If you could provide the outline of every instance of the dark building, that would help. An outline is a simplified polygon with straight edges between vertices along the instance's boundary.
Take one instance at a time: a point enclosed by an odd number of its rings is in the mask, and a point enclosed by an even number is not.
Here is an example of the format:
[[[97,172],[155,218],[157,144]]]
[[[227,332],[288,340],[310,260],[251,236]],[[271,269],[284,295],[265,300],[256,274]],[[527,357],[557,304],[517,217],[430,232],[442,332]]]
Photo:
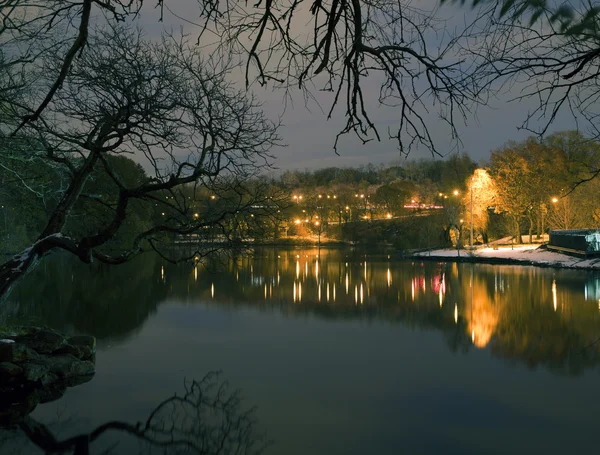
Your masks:
[[[551,230],[549,237],[548,249],[583,256],[589,256],[600,255],[600,229],[583,229],[581,230]]]

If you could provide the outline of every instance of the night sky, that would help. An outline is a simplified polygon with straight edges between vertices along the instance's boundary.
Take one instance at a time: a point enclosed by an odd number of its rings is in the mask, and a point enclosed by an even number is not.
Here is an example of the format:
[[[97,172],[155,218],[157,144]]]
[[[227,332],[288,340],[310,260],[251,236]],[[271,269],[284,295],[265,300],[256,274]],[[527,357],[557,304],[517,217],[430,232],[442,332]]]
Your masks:
[[[283,126],[279,132],[286,146],[273,150],[275,167],[280,170],[291,169],[314,169],[331,166],[344,167],[354,167],[370,163],[377,165],[402,164],[407,158],[399,152],[396,141],[388,139],[388,127],[393,130],[397,127],[398,113],[392,108],[378,106],[377,99],[379,85],[375,79],[366,79],[363,87],[365,94],[371,94],[369,114],[378,128],[382,138],[381,143],[374,140],[365,145],[352,134],[346,135],[338,144],[338,157],[333,149],[336,134],[342,129],[345,123],[343,104],[336,109],[332,118],[328,122],[326,114],[330,106],[331,94],[317,91],[313,91],[322,108],[313,103],[306,107],[300,90],[293,94],[293,102],[284,103],[284,94],[269,87],[252,86],[251,90],[264,105],[264,110],[269,118],[276,120],[281,117]],[[431,134],[441,154],[447,156],[458,151],[466,153],[478,163],[484,164],[489,160],[490,152],[511,140],[522,140],[533,133],[519,129],[529,112],[537,106],[534,98],[523,101],[509,101],[521,94],[520,86],[516,84],[490,100],[487,106],[478,105],[476,111],[468,116],[466,124],[459,120],[457,124],[462,144],[458,149],[451,147],[448,131],[443,122],[437,119],[437,110],[433,108],[428,120]],[[197,27],[178,18],[172,14],[194,21],[198,16],[198,4],[194,1],[169,2],[170,12],[165,10],[164,22],[158,21],[158,11],[149,5],[144,7],[141,16],[135,20],[151,37],[158,37],[164,31],[182,31],[192,36],[197,33]],[[468,21],[472,11],[454,4],[444,4],[437,13],[448,21],[449,27]],[[549,129],[548,133],[575,128],[575,122],[565,110]],[[411,151],[407,159],[432,158],[431,150],[421,149]],[[419,7],[425,8],[428,2],[434,5],[436,1],[421,1]],[[243,82],[243,74],[231,76]],[[432,49],[437,44],[431,41]],[[207,45],[208,38],[201,43]]]

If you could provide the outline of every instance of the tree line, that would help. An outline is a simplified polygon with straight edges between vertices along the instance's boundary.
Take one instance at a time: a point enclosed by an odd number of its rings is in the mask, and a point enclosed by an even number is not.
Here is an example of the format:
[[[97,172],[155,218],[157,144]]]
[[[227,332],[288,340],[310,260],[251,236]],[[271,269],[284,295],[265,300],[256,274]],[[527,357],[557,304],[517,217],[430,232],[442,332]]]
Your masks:
[[[157,191],[148,205],[133,201],[122,224],[113,237],[97,250],[105,254],[126,251],[139,234],[161,223],[178,227],[191,222],[196,229],[185,231],[177,228],[152,237],[155,250],[166,256],[170,255],[169,247],[181,240],[188,245],[214,244],[217,240],[223,247],[247,240],[318,239],[391,243],[403,249],[453,245],[458,247],[485,242],[510,235],[520,242],[522,234],[529,234],[529,242],[552,229],[594,228],[600,222],[600,204],[597,199],[599,181],[593,177],[599,166],[600,150],[598,143],[574,131],[554,133],[541,141],[531,137],[521,142],[509,142],[502,148],[492,152],[488,163],[476,163],[467,155],[454,154],[445,160],[424,159],[383,166],[367,165],[355,168],[327,168],[310,171],[289,170],[276,177],[249,179],[245,184],[244,197],[240,198],[233,183],[226,180],[209,188],[192,184],[181,186],[177,192]],[[30,183],[28,188],[12,180],[7,170],[0,170],[3,221],[0,225],[5,252],[15,252],[32,242],[49,215],[53,194],[60,194],[61,181],[40,173],[38,167],[29,175],[24,169],[20,176]],[[113,216],[112,206],[118,199],[118,189],[104,172],[91,173],[83,189],[84,200],[74,206],[64,231],[66,236],[84,237],[97,230]],[[107,155],[106,160],[127,186],[141,185],[151,179],[140,165],[123,155]],[[198,248],[192,248],[183,256],[190,259],[200,254]],[[39,196],[32,197],[31,191],[38,191]],[[473,225],[473,240],[469,235]]]
[[[268,85],[286,93],[299,88],[306,100],[315,100],[331,117],[339,110],[346,122],[332,139],[334,151],[341,136],[351,134],[360,141],[382,140],[381,126],[373,122],[372,109],[391,108],[397,121],[386,130],[403,157],[416,148],[431,150],[432,156],[441,156],[460,147],[459,124],[506,87],[517,87],[517,100],[535,99],[538,107],[528,114],[522,126],[544,136],[553,122],[565,110],[586,123],[597,138],[598,14],[596,6],[554,6],[538,1],[473,1],[475,11],[461,24],[450,28],[437,8],[421,9],[402,1],[335,0],[331,2],[275,0],[253,4],[210,2],[197,5],[194,36],[166,32],[160,37],[149,37],[139,28],[141,12],[150,6],[141,0],[26,1],[0,1],[0,167],[3,173],[3,191],[18,202],[18,216],[14,204],[2,206],[5,232],[12,221],[22,219],[12,238],[30,239],[29,246],[0,266],[0,296],[5,296],[13,284],[46,255],[57,250],[67,251],[87,263],[95,260],[117,265],[150,248],[172,261],[190,259],[170,257],[163,240],[221,230],[220,235],[235,240],[242,230],[264,226],[248,218],[276,217],[282,210],[260,177],[271,164],[273,151],[282,143],[277,133],[279,122],[266,117],[249,89]],[[380,190],[380,201],[364,207],[370,217],[376,206],[393,205],[394,194],[414,191],[409,183],[425,184],[416,176],[400,176],[401,182],[389,181],[390,190]],[[132,155],[148,174],[140,180],[126,180],[117,157]],[[161,19],[179,7],[190,9],[191,5],[161,0],[156,4]],[[132,226],[130,242],[116,254],[107,247]],[[91,192],[91,181],[110,182],[110,197]],[[542,199],[528,205],[527,220],[532,224]],[[232,83],[232,72],[244,74],[245,90]],[[443,147],[431,135],[431,128],[445,132]],[[221,206],[204,202],[204,195],[221,197]],[[366,80],[376,81],[380,91],[364,90]],[[371,185],[384,185],[368,173],[363,179]],[[320,236],[324,224],[314,222]],[[299,11],[309,11],[309,21]]]

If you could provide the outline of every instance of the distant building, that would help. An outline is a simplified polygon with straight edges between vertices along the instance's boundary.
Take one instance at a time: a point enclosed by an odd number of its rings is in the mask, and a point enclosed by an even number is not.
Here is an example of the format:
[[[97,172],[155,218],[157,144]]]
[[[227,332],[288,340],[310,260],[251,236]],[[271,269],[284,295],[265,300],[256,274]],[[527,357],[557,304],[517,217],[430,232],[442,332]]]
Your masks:
[[[548,249],[581,256],[589,256],[600,255],[600,229],[583,229],[581,230],[551,230],[549,237]]]

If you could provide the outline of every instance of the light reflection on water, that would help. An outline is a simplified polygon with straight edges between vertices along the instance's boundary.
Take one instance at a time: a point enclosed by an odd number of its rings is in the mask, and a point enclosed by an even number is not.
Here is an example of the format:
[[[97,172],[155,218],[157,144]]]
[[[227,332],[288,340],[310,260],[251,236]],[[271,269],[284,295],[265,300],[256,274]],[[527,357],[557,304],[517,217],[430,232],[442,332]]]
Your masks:
[[[132,294],[126,300],[141,314],[155,307],[166,298],[184,299],[190,302],[212,301],[226,305],[250,305],[266,309],[270,301],[295,306],[286,308],[287,313],[304,313],[361,318],[374,314],[382,320],[400,320],[420,314],[422,319],[436,317],[434,326],[442,330],[457,323],[476,348],[483,348],[494,342],[500,350],[510,336],[512,345],[527,346],[526,333],[517,328],[516,322],[528,318],[538,326],[560,326],[563,330],[574,331],[582,339],[594,339],[600,325],[599,274],[590,272],[546,269],[530,267],[423,262],[392,260],[389,255],[371,256],[362,253],[314,248],[299,250],[262,249],[250,257],[241,257],[216,264],[171,265],[149,256],[132,264],[114,269],[102,267],[87,269],[78,264],[54,265],[49,261],[32,273],[14,292],[4,312],[13,312],[12,318],[24,320],[28,318],[58,327],[72,327],[77,331],[96,333],[101,338],[112,335],[107,327],[97,331],[91,321],[66,320],[94,312],[100,306],[102,292]],[[59,300],[52,313],[37,303],[42,294],[44,299]],[[79,311],[59,311],[66,306],[78,305]],[[111,324],[100,316],[96,321],[98,326]],[[140,300],[137,285],[145,288],[144,298]],[[142,319],[131,325],[130,330],[138,328]],[[157,281],[152,280],[153,270],[157,270]],[[79,301],[69,301],[75,293]]]
[[[223,293],[215,299],[213,282],[210,297],[229,305],[233,298],[238,305],[247,304],[258,305],[256,298],[260,292],[265,303],[274,301],[302,304],[305,311],[334,313],[351,306],[376,307],[384,311],[378,313],[385,319],[390,314],[409,309],[416,309],[424,314],[438,312],[440,328],[445,326],[444,320],[460,325],[475,347],[484,348],[496,337],[506,335],[513,320],[523,317],[523,305],[532,305],[539,313],[527,311],[528,317],[545,320],[549,317],[543,309],[549,308],[556,312],[559,324],[572,320],[575,312],[588,320],[587,326],[594,327],[600,320],[597,315],[598,309],[587,304],[599,278],[593,273],[511,266],[467,265],[392,260],[331,250],[308,249],[300,251],[263,250],[252,257],[230,262],[226,271],[219,272]],[[198,279],[194,268],[194,281],[198,281],[197,286],[189,288],[187,298],[203,298],[203,278]],[[346,291],[339,298],[336,293],[338,286]],[[180,272],[173,283],[176,287],[182,277]],[[204,269],[201,274],[214,277],[211,271]],[[335,304],[332,308],[318,307],[326,304]],[[447,308],[444,304],[448,300],[454,304]],[[232,274],[236,280],[229,279]]]
[[[598,273],[525,267],[405,261],[384,255],[314,248],[290,250],[262,249],[249,256],[212,264],[172,266],[152,256],[120,268],[72,266],[66,258],[43,263],[16,288],[3,311],[13,320],[45,324],[69,332],[87,332],[99,337],[99,372],[92,382],[69,393],[79,399],[56,404],[77,411],[104,401],[116,408],[148,407],[145,396],[161,396],[176,389],[184,377],[199,377],[208,370],[223,369],[233,384],[248,393],[270,435],[281,442],[281,453],[395,453],[406,443],[410,453],[477,452],[483,447],[527,453],[526,447],[558,453],[567,449],[590,449],[583,437],[575,448],[540,440],[543,433],[562,435],[575,440],[586,425],[592,425],[598,398],[597,373],[600,357],[596,341],[600,335],[600,302],[597,297]],[[508,428],[526,429],[514,444],[504,435]],[[137,388],[127,384],[138,374],[142,381]],[[41,419],[51,412],[42,407],[36,413]],[[479,432],[483,421],[495,422]]]

